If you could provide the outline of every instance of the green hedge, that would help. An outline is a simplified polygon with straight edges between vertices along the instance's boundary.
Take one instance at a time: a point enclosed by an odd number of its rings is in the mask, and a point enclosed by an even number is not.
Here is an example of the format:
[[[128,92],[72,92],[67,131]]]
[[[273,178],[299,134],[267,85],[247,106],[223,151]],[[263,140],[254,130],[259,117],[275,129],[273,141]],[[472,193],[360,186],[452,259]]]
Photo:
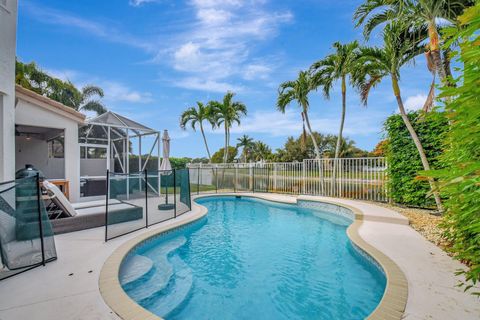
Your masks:
[[[459,50],[455,54],[454,58],[462,67],[460,77],[454,80],[456,86],[449,86],[442,88],[441,98],[446,98],[446,111],[450,121],[451,127],[445,140],[445,153],[439,158],[445,168],[431,173],[433,177],[439,179],[441,191],[445,198],[444,205],[446,212],[443,220],[444,236],[451,244],[448,249],[454,254],[455,258],[469,265],[469,269],[461,269],[465,276],[465,289],[472,289],[472,293],[480,296],[479,287],[472,287],[480,281],[480,48],[479,44],[480,40],[480,1],[475,6],[467,10],[460,19],[462,26],[461,30],[450,29],[447,34],[451,40],[458,42]]]
[[[435,203],[433,197],[429,196],[430,187],[426,180],[418,179],[419,172],[423,170],[423,168],[420,157],[412,139],[400,115],[396,114],[388,117],[384,124],[384,128],[387,135],[387,143],[386,154],[388,165],[388,184],[390,196],[393,202],[405,205],[424,207],[433,207]],[[426,153],[427,157],[432,168],[436,168],[438,164],[437,158],[440,154],[442,149],[442,141],[449,124],[444,113],[434,111],[426,114],[422,112],[412,112],[408,114],[410,120],[421,141]]]

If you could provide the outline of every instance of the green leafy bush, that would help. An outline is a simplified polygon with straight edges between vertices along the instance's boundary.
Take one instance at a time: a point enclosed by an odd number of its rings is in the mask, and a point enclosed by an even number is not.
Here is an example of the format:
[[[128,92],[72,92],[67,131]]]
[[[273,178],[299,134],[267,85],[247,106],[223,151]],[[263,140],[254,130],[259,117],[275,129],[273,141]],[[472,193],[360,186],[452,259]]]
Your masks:
[[[393,202],[406,205],[424,207],[433,207],[435,204],[433,197],[429,196],[430,188],[427,180],[417,178],[423,168],[420,157],[412,139],[400,115],[396,114],[387,118],[384,127],[387,135],[386,152],[386,156],[388,164],[388,180],[389,194]],[[429,113],[417,112],[412,112],[408,114],[410,120],[422,143],[431,166],[435,169],[438,165],[437,158],[440,154],[443,146],[442,141],[444,134],[448,127],[448,123],[444,113],[434,111]]]
[[[443,223],[445,237],[453,245],[448,249],[453,252],[456,258],[470,265],[470,270],[460,272],[466,275],[465,289],[467,290],[480,281],[480,33],[480,2],[475,6],[466,10],[463,16],[459,19],[462,27],[459,31],[454,29],[447,31],[451,41],[458,41],[460,50],[453,53],[463,67],[459,78],[454,79],[455,86],[443,87],[441,96],[446,100],[446,110],[451,126],[445,141],[445,153],[439,158],[445,168],[429,173],[440,180],[440,189],[445,198],[444,204],[446,211]],[[473,294],[480,295],[480,291]]]

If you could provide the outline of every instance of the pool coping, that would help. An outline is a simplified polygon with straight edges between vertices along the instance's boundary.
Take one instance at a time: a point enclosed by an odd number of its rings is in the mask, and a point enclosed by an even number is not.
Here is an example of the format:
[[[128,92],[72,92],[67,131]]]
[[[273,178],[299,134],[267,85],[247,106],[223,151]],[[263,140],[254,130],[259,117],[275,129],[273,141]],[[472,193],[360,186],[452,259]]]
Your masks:
[[[347,229],[347,234],[350,240],[359,248],[375,260],[382,268],[386,278],[386,287],[382,299],[374,310],[367,318],[373,320],[381,319],[402,320],[407,303],[408,293],[408,283],[405,275],[396,263],[379,250],[365,241],[359,234],[359,229],[363,223],[365,215],[363,211],[353,206],[337,202],[337,201],[298,196],[291,198],[294,200],[280,199],[274,199],[272,194],[267,195],[250,193],[227,193],[223,194],[203,194],[191,197],[195,199],[207,197],[238,196],[257,198],[274,202],[295,204],[299,201],[307,201],[331,204],[348,209],[353,212],[354,220]],[[114,313],[124,320],[157,320],[163,319],[142,307],[129,297],[122,288],[119,279],[120,265],[131,250],[148,239],[178,228],[196,221],[207,215],[208,210],[192,200],[192,212],[185,218],[165,226],[148,231],[124,243],[112,253],[105,262],[100,273],[99,282],[100,293],[106,303]],[[391,223],[398,223],[394,218]]]

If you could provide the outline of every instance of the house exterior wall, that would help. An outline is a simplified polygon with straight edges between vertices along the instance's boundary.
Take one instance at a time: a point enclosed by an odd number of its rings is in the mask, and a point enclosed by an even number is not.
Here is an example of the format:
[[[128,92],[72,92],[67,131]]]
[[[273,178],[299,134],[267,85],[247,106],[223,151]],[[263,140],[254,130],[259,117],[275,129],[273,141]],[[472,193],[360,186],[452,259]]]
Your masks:
[[[15,120],[16,124],[49,128],[64,129],[64,151],[65,179],[69,180],[70,186],[70,201],[75,202],[79,201],[80,193],[80,149],[78,143],[78,122],[63,116],[59,114],[37,106],[30,102],[24,100],[20,97],[16,109]]]
[[[15,72],[16,30],[17,20],[17,0],[0,0],[0,182],[14,179],[15,167],[15,108],[15,88],[14,84]]]
[[[23,169],[26,164],[31,164],[45,175],[48,179],[65,179],[65,164],[63,158],[50,158],[48,154],[48,144],[46,140],[33,138],[33,137],[29,140],[22,136],[15,138],[16,142],[15,146],[16,148],[15,170]]]

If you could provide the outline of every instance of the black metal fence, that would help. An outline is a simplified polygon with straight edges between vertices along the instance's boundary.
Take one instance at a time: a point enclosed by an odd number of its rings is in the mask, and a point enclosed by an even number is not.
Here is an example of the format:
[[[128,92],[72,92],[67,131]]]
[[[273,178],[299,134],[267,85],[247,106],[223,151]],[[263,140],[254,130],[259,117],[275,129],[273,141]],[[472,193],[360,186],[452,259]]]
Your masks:
[[[1,183],[0,188],[0,280],[45,264],[57,258],[53,232],[44,203],[41,190],[41,182],[38,175],[12,181]]]
[[[127,234],[176,217],[185,213],[191,210],[191,201],[190,194],[189,173],[188,169],[176,169],[165,171],[156,171],[152,172],[146,171],[136,173],[124,174],[107,172],[107,189],[105,223],[105,241]]]

